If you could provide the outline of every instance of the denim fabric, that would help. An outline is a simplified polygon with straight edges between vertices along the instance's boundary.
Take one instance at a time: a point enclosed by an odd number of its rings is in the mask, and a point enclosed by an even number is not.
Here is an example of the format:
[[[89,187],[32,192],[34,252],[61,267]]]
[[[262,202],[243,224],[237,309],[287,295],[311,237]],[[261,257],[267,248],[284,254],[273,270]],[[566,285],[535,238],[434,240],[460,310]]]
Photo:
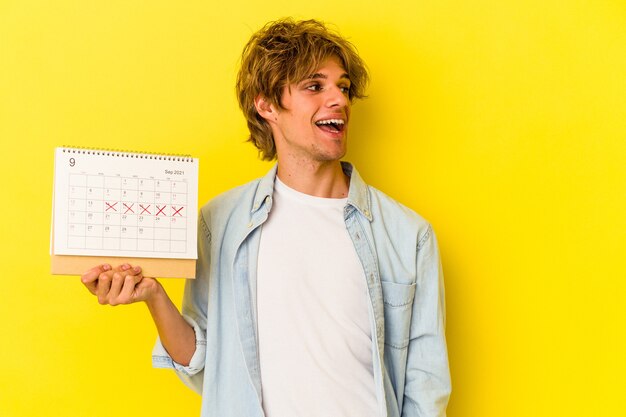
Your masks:
[[[344,211],[345,223],[363,267],[369,292],[374,374],[380,417],[444,416],[451,388],[445,337],[445,310],[443,278],[436,238],[430,225],[417,214],[365,183],[349,163],[342,163],[344,171],[350,178],[349,196]],[[196,351],[188,367],[173,362],[158,339],[153,352],[153,366],[173,368],[185,383],[203,396],[202,417],[263,417],[256,325],[256,265],[261,227],[271,210],[274,179],[276,174],[276,165],[266,176],[216,197],[201,209],[199,217],[199,247],[196,280],[187,280],[182,310],[183,316],[194,327],[196,334]]]

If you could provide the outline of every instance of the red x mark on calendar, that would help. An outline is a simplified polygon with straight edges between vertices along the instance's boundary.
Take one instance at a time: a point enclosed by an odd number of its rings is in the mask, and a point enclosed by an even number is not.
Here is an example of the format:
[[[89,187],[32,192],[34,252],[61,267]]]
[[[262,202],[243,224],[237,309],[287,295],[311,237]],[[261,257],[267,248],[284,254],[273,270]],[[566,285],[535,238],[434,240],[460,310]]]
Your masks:
[[[127,214],[129,211],[134,214],[134,210],[133,212],[132,208],[134,205],[134,203],[131,203],[129,207],[126,203],[123,203],[124,206],[126,210],[125,210],[124,214]]]
[[[105,202],[106,206],[106,207],[105,211],[109,211],[111,208],[113,211],[117,211],[117,209],[115,207],[117,203],[118,202],[116,202],[112,204],[107,203],[109,202]]]
[[[149,210],[150,206],[151,205],[147,205],[145,208],[141,203],[139,206],[141,209],[142,210],[140,214],[142,214],[146,213],[150,215],[151,214]]]
[[[184,207],[179,207],[177,210],[175,206],[172,206],[173,212],[172,217],[176,215],[178,215],[182,217],[182,214],[180,213]]]
[[[158,211],[157,210],[156,216],[158,216],[160,214],[164,216],[165,216],[165,213],[163,213],[164,210],[167,206],[166,205],[162,207],[159,207],[158,205],[156,206]]]

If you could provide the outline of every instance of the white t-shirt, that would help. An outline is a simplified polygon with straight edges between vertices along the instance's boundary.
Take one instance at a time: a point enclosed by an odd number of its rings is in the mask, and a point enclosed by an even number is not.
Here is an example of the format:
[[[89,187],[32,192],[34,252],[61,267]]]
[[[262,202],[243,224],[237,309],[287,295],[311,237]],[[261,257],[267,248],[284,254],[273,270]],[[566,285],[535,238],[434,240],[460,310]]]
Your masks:
[[[276,178],[273,207],[268,219],[262,226],[257,276],[257,296],[259,347],[263,408],[267,417],[330,417],[375,416],[378,409],[373,374],[372,342],[366,281],[362,267],[344,223],[343,214],[346,199],[332,199],[315,197],[290,189]]]

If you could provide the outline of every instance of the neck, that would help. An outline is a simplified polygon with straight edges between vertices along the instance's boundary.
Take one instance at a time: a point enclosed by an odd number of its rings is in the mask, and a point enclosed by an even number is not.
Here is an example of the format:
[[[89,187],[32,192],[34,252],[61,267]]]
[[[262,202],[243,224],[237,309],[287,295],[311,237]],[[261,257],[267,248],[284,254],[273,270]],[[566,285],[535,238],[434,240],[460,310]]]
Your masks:
[[[327,198],[344,198],[348,196],[349,180],[343,172],[340,161],[323,162],[294,166],[287,163],[282,163],[279,159],[277,175],[279,179],[286,185],[300,192],[318,197]]]

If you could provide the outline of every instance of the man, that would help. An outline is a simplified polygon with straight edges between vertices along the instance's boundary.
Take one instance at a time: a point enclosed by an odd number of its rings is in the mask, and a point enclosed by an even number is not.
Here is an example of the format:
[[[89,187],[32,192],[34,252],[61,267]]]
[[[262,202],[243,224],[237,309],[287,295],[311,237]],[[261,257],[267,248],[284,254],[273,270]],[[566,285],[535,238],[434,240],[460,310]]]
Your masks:
[[[291,416],[444,416],[450,388],[444,329],[444,288],[436,240],[430,225],[416,214],[364,183],[352,165],[339,161],[345,155],[352,100],[363,97],[368,77],[364,64],[350,43],[315,20],[297,22],[288,19],[270,23],[254,35],[244,49],[237,85],[238,98],[248,122],[252,141],[264,159],[279,161],[266,176],[217,197],[201,209],[199,220],[199,255],[196,279],[187,282],[181,315],[156,279],[142,277],[140,267],[102,265],[87,272],[81,280],[103,305],[146,301],[160,335],[153,354],[154,366],[174,368],[183,381],[203,396],[202,416],[282,417]]]

